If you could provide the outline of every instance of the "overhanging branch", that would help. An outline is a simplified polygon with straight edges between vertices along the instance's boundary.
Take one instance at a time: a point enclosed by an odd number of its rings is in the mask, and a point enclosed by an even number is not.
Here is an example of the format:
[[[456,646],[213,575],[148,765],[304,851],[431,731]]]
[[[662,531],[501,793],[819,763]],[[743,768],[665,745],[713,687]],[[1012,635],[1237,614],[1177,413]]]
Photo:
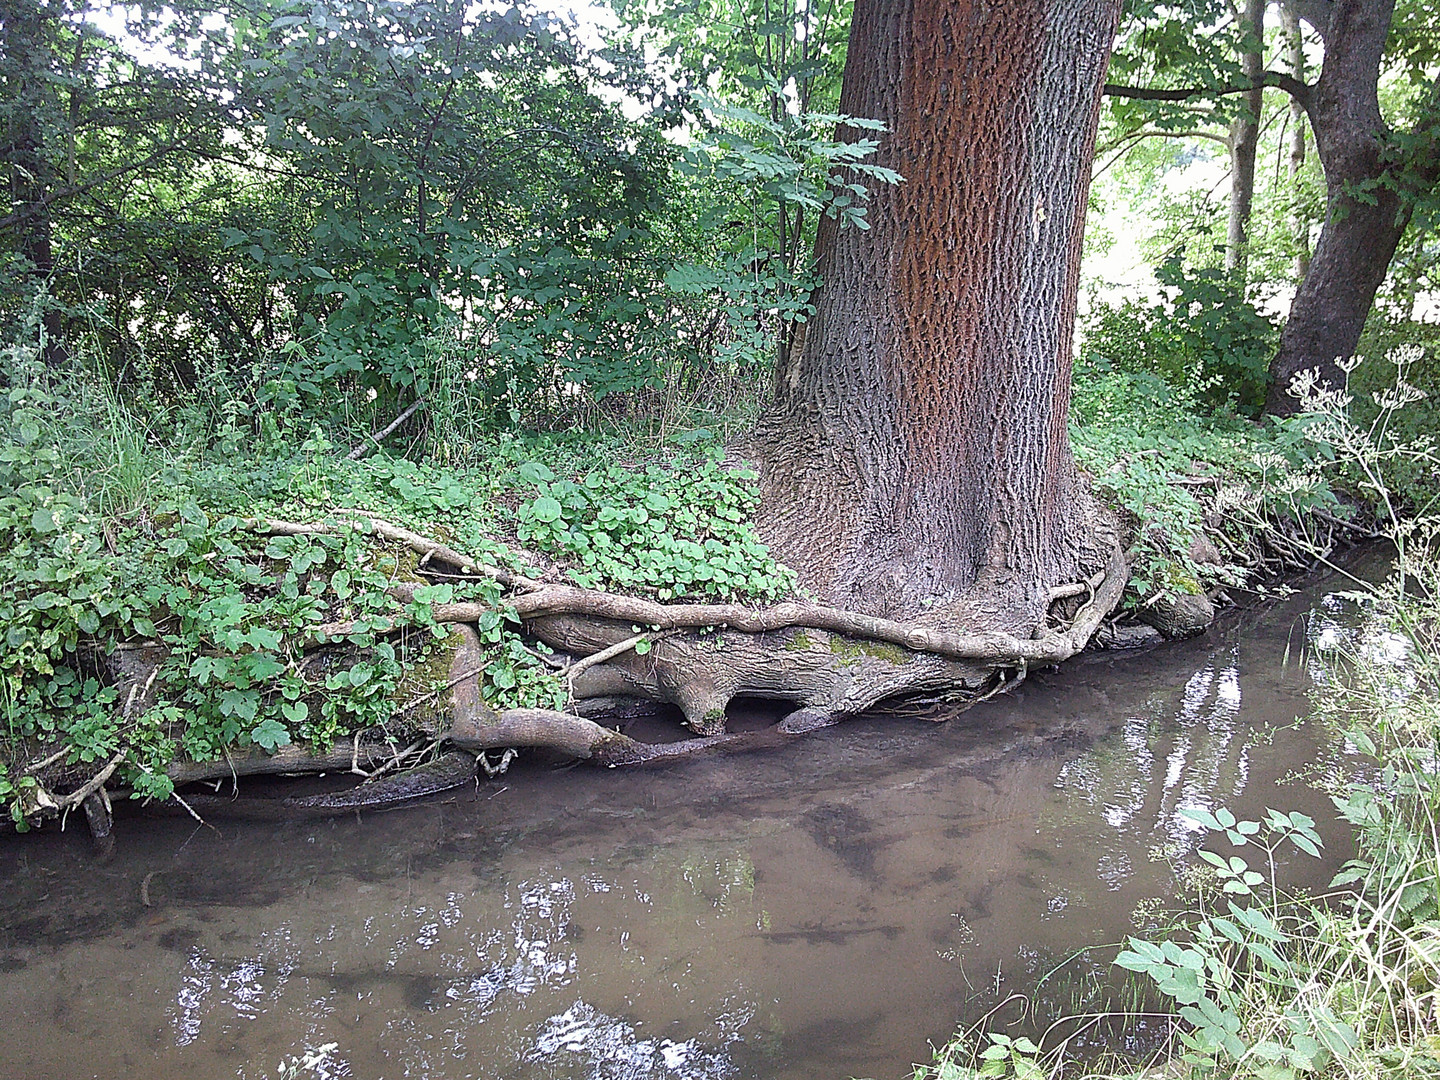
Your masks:
[[[1223,96],[1247,92],[1255,88],[1248,82],[1217,87],[1162,88],[1129,86],[1106,83],[1102,91],[1106,96],[1137,100],[1180,102],[1206,97]],[[1259,80],[1263,87],[1284,90],[1308,110],[1310,106],[1313,88],[1295,77],[1281,72],[1264,71]]]

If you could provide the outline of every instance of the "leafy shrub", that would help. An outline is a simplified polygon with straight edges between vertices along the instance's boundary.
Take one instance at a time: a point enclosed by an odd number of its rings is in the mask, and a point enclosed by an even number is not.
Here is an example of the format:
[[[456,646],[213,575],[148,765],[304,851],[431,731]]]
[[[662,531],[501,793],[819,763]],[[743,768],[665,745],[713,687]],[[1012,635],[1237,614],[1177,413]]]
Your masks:
[[[323,746],[356,731],[414,729],[408,705],[431,698],[449,676],[428,603],[475,599],[493,608],[477,624],[484,649],[482,695],[495,707],[564,707],[569,691],[542,654],[524,641],[490,580],[421,587],[414,604],[401,604],[388,590],[397,581],[415,581],[416,556],[361,527],[333,524],[325,535],[267,535],[254,518],[317,522],[352,517],[336,507],[361,507],[483,559],[533,573],[506,541],[517,539],[555,560],[572,581],[672,598],[764,599],[788,592],[793,579],[755,538],[748,523],[758,502],[754,473],[727,465],[720,449],[700,446],[628,467],[604,462],[634,449],[620,440],[501,437],[475,448],[466,467],[379,455],[353,462],[302,410],[270,410],[232,397],[185,441],[166,449],[84,370],[48,373],[32,348],[14,347],[0,355],[9,392],[0,400],[0,661],[0,798],[21,821],[36,786],[15,764],[59,747],[69,764],[94,770],[122,752],[121,778],[139,795],[168,796],[165,766],[175,758],[212,759],[230,748],[276,749],[299,740]],[[138,715],[120,700],[112,653],[149,642],[164,646],[151,706]],[[305,650],[333,622],[346,625],[323,653]]]
[[[1197,567],[1190,554],[1191,540],[1202,533],[1219,545],[1222,553],[1240,559],[1258,534],[1277,522],[1303,529],[1312,510],[1335,512],[1338,500],[1317,467],[1324,454],[1298,427],[1261,427],[1228,415],[1208,415],[1193,389],[1175,388],[1154,373],[1096,367],[1089,356],[1077,365],[1070,437],[1078,463],[1091,473],[1096,489],[1136,530],[1131,585],[1125,603],[1132,606],[1144,603],[1160,591],[1197,592],[1216,584],[1240,584],[1245,566]]]
[[[1084,323],[1083,353],[1091,369],[1156,374],[1172,387],[1210,406],[1232,406],[1245,415],[1257,416],[1265,401],[1269,362],[1278,341],[1278,327],[1247,301],[1242,288],[1217,269],[1187,270],[1177,256],[1158,267],[1156,277],[1166,291],[1166,300],[1151,304],[1126,299],[1117,305],[1097,304]]]

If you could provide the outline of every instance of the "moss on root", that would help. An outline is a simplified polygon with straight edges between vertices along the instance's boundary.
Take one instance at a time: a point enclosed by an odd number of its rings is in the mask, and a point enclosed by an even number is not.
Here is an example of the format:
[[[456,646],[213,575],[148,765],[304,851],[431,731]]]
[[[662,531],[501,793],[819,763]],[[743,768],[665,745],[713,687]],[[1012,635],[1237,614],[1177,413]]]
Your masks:
[[[395,722],[390,725],[393,733],[434,733],[444,729],[448,721],[449,695],[442,690],[451,678],[454,659],[464,640],[457,629],[446,638],[430,644],[406,666],[404,674],[391,696],[396,709]]]
[[[829,637],[829,646],[831,653],[846,661],[869,657],[898,666],[903,666],[913,661],[915,654],[901,646],[885,642],[856,640],[832,633]]]

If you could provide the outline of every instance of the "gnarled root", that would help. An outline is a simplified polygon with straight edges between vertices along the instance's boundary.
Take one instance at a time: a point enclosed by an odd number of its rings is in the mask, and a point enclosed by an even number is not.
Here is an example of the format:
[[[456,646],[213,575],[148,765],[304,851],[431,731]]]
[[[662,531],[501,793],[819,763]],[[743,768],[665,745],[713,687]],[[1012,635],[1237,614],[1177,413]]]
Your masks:
[[[475,755],[494,749],[545,748],[605,766],[634,765],[771,746],[899,697],[922,694],[964,706],[1015,686],[1031,666],[1056,664],[1082,650],[1123,594],[1129,571],[1122,551],[1114,547],[1106,566],[1086,580],[1050,590],[1051,615],[1060,628],[1039,627],[1029,639],[1002,632],[961,632],[925,621],[899,622],[812,603],[789,602],[758,609],[735,604],[666,604],[566,585],[551,584],[479,564],[444,545],[367,515],[357,525],[423,553],[426,559],[492,578],[513,593],[506,599],[533,636],[574,658],[566,671],[575,711],[518,708],[496,711],[480,699],[483,646],[470,625],[491,609],[474,603],[433,605],[436,621],[453,624],[461,640],[451,662],[445,727],[429,734],[455,751],[424,767],[333,794],[270,801],[262,816],[326,814],[393,804],[468,783],[475,775]],[[272,754],[255,750],[211,763],[177,762],[166,771],[176,785],[251,775],[372,770],[404,764],[393,745],[357,737],[323,752],[288,746]],[[675,704],[699,738],[660,744],[641,743],[580,713],[605,716],[611,702],[637,699]],[[758,697],[793,706],[780,724],[761,732],[725,733],[725,710],[736,697]],[[98,832],[109,831],[103,789],[124,757],[123,748],[101,773],[44,809],[62,812],[84,805]],[[126,706],[144,708],[159,659],[149,656],[125,675]],[[331,531],[335,526],[258,520],[253,526],[268,532],[299,534]],[[232,801],[209,797],[186,800],[185,808],[238,809]],[[338,638],[352,631],[347,623],[318,628],[323,637]],[[651,628],[648,652],[636,653],[639,627]],[[412,600],[414,586],[397,586],[397,599]],[[35,765],[39,774],[53,757]]]
[[[703,736],[723,733],[725,709],[735,697],[755,697],[791,703],[795,711],[781,723],[784,730],[807,730],[869,710],[882,701],[912,694],[941,694],[958,704],[980,700],[999,687],[1014,687],[1030,667],[1056,664],[1082,650],[1123,593],[1129,570],[1118,549],[1105,569],[1085,584],[1088,595],[1065,628],[1024,640],[1001,634],[961,635],[896,624],[812,605],[782,605],[749,614],[753,621],[730,620],[723,629],[693,630],[659,639],[643,657],[629,650],[583,672],[572,683],[576,699],[627,695],[672,703],[683,711],[688,726]],[[634,597],[587,596],[582,610],[529,615],[526,629],[553,648],[586,657],[621,642],[633,633]],[[693,626],[701,606],[649,604],[650,626]],[[829,629],[836,626],[854,629],[863,623],[882,632],[872,636]],[[925,633],[934,650],[908,648],[899,641],[917,640]],[[757,632],[749,628],[757,624],[770,628]]]
[[[669,760],[725,749],[751,748],[767,741],[748,735],[726,735],[659,744],[643,743],[587,718],[568,713],[543,709],[512,709],[495,712],[480,699],[478,676],[458,683],[451,693],[450,725],[441,736],[455,747],[473,752],[512,747],[546,748],[606,766],[633,765]],[[469,626],[459,625],[462,641],[451,666],[462,671],[474,666],[482,648],[478,636]],[[593,680],[591,673],[605,668],[601,665],[582,674],[582,679]]]

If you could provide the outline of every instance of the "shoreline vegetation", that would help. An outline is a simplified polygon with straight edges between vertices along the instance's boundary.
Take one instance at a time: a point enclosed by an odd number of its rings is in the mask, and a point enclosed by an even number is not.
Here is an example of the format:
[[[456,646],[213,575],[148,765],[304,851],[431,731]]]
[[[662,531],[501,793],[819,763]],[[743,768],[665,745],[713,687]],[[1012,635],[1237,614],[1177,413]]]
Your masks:
[[[1304,658],[1313,679],[1311,723],[1326,725],[1355,757],[1349,775],[1321,780],[1349,837],[1323,837],[1310,817],[1271,808],[1264,819],[1241,821],[1222,806],[1186,814],[1211,835],[1199,866],[1187,868],[1188,904],[1162,928],[1113,947],[1115,967],[1130,975],[1129,999],[1155,1002],[1168,1034],[1146,1036],[1155,1048],[1148,1058],[1071,1050],[1075,1036],[1104,1024],[1100,1046],[1115,1045],[1139,1013],[1099,1011],[1055,1020],[1036,1039],[987,1027],[960,1033],[913,1073],[914,1080],[1085,1078],[1089,1080],[1298,1080],[1303,1077],[1424,1077],[1440,1075],[1440,784],[1436,770],[1440,731],[1440,523],[1426,503],[1404,506],[1389,481],[1401,461],[1435,469],[1433,441],[1389,435],[1397,415],[1420,398],[1399,378],[1372,398],[1377,415],[1368,426],[1356,422],[1350,396],[1299,385],[1313,429],[1354,483],[1381,511],[1376,531],[1396,550],[1392,572],[1377,585],[1359,581],[1340,594],[1362,612],[1359,629]],[[1327,840],[1352,843],[1356,851],[1320,896],[1291,892],[1276,868],[1278,852],[1315,857]]]
[[[1104,1009],[1056,1020],[1034,1039],[994,1026],[959,1033],[913,1074],[915,1080],[1084,1078],[1088,1080],[1196,1080],[1215,1077],[1293,1080],[1303,1077],[1423,1077],[1440,1075],[1440,804],[1436,775],[1436,734],[1440,726],[1440,540],[1432,522],[1410,530],[1394,575],[1349,596],[1365,612],[1363,628],[1352,638],[1308,660],[1316,679],[1310,723],[1326,724],[1351,747],[1359,767],[1327,788],[1357,851],[1322,895],[1291,894],[1276,869],[1277,853],[1309,855],[1344,838],[1317,832],[1313,819],[1272,809],[1264,820],[1240,821],[1222,807],[1191,815],[1212,834],[1201,864],[1189,871],[1189,906],[1171,914],[1168,926],[1109,948],[1117,967],[1133,974],[1128,999],[1156,1002],[1143,1016],[1168,1025],[1168,1035],[1146,1034],[1154,1053],[1139,1059],[1095,1050],[1095,1045],[1123,1045],[1129,1025],[1142,1015]],[[1071,1049],[1075,1037],[1102,1026],[1104,1033],[1079,1055]]]
[[[66,817],[89,800],[90,817],[108,828],[110,792],[165,801],[179,784],[247,771],[323,769],[348,752],[353,772],[370,780],[433,761],[453,742],[473,752],[504,748],[514,725],[483,743],[459,735],[467,719],[524,718],[535,741],[612,764],[641,759],[645,749],[580,716],[577,683],[599,661],[642,658],[655,642],[695,624],[694,611],[791,633],[788,648],[868,651],[902,662],[914,646],[984,655],[990,640],[960,641],[874,619],[855,627],[805,600],[754,534],[755,475],[720,433],[744,428],[746,417],[629,420],[606,433],[564,432],[448,442],[433,428],[399,432],[393,453],[363,434],[282,414],[231,385],[218,402],[194,396],[169,409],[113,388],[82,367],[58,374],[40,364],[38,344],[7,349],[1,466],[10,495],[0,501],[4,580],[6,729],[0,741],[0,797],[15,828]],[[1266,588],[1368,528],[1352,521],[1326,476],[1324,456],[1293,420],[1265,427],[1215,414],[1159,378],[1131,372],[1081,371],[1071,432],[1080,463],[1129,528],[1129,577],[1118,616],[1097,624],[1099,644],[1125,648],[1204,630],[1219,603]],[[628,633],[583,657],[556,653],[530,630],[560,594],[630,623]],[[1077,619],[1099,582],[1083,582],[1054,598]],[[721,727],[705,714],[685,717],[698,736],[716,735]]]

